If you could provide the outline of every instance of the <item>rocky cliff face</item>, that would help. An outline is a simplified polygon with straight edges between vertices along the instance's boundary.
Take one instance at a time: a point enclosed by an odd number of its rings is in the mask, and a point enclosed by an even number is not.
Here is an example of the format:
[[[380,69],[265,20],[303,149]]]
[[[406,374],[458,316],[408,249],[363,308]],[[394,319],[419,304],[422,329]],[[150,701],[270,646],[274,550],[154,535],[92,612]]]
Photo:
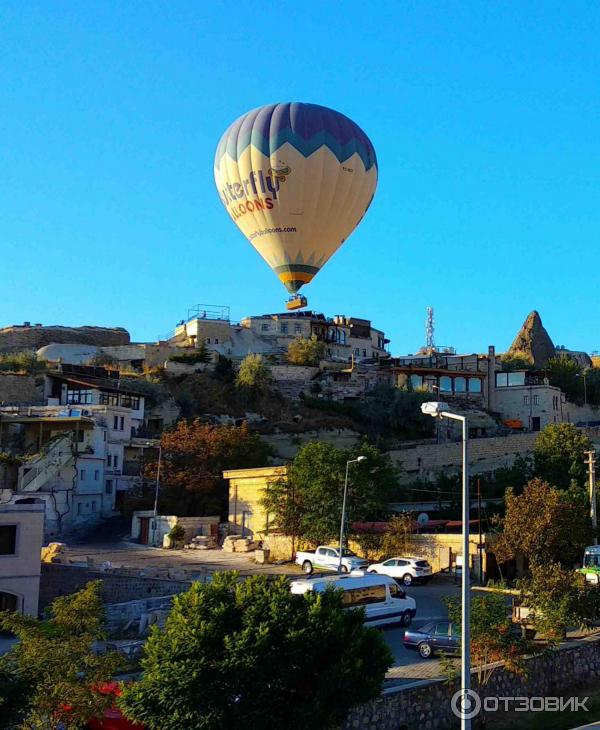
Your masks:
[[[112,346],[129,344],[130,336],[126,329],[120,328],[98,327],[91,326],[75,327],[51,326],[26,326],[11,326],[0,329],[0,353],[18,352],[27,350],[34,351],[46,345],[53,343],[69,343],[102,346]]]
[[[549,359],[555,357],[555,347],[551,339],[543,325],[541,318],[538,312],[534,310],[529,314],[507,353],[517,357],[521,357],[530,360],[535,368],[542,368],[546,366]]]

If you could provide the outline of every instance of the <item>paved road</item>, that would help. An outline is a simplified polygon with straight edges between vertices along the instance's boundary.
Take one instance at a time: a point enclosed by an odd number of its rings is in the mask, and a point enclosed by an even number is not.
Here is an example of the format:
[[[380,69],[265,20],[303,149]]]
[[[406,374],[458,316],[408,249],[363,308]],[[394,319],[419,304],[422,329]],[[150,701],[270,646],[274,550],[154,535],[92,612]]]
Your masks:
[[[302,576],[299,566],[289,564],[279,565],[257,565],[249,554],[227,553],[221,550],[191,551],[175,551],[149,547],[123,541],[108,542],[96,541],[92,543],[69,546],[63,559],[84,565],[89,557],[98,565],[108,561],[115,567],[123,565],[148,570],[163,568],[185,569],[193,577],[220,570],[238,570],[242,575],[265,574],[282,574],[292,578]],[[434,659],[424,660],[416,652],[405,649],[402,642],[404,629],[394,628],[383,631],[395,658],[394,666],[387,677],[397,681],[407,681],[437,677],[441,675],[439,661]],[[406,592],[416,600],[417,613],[413,626],[418,627],[429,621],[446,617],[447,613],[442,601],[443,596],[459,594],[460,588],[450,577],[436,575],[428,585],[413,585]]]

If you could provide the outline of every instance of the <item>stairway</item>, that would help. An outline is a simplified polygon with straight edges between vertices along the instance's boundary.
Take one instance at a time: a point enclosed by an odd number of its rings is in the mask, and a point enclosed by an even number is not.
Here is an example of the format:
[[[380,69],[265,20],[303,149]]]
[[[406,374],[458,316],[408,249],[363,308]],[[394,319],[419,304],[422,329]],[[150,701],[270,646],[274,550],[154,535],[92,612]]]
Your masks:
[[[42,451],[19,468],[18,492],[35,492],[41,490],[48,481],[55,477],[61,468],[74,463],[75,457],[72,448],[72,433],[69,432],[61,435],[50,441]]]

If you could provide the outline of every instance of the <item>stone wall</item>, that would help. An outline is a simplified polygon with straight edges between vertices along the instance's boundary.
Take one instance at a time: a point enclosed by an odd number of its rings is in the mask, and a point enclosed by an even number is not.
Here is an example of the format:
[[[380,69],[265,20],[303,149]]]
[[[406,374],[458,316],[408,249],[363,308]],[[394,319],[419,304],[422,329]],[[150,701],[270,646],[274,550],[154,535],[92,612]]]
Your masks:
[[[23,374],[16,374],[0,373],[0,404],[27,404],[38,405],[43,404],[43,377]]]
[[[107,571],[77,566],[43,563],[40,584],[40,610],[46,607],[57,597],[73,593],[84,587],[89,581],[103,580],[102,592],[104,604],[120,603],[152,597],[162,597],[183,592],[190,587],[192,581],[182,580],[174,580],[144,576],[142,571],[123,570]]]
[[[262,435],[262,439],[268,443],[277,458],[285,460],[292,459],[303,445],[312,441],[319,441],[331,444],[338,448],[346,449],[354,447],[358,443],[361,438],[361,434],[349,429],[337,429],[323,430],[325,429],[295,433],[275,433]]]
[[[71,343],[101,346],[122,345],[128,344],[130,340],[129,332],[122,328],[98,327],[91,326],[75,327],[53,326],[20,326],[16,325],[0,329],[0,353],[24,351],[25,350],[34,351],[46,345],[53,343]]]
[[[170,609],[173,596],[169,595],[112,604],[105,605],[105,610],[106,628],[109,635],[116,635],[126,627],[128,623],[138,620],[145,614],[155,611]]]
[[[462,463],[462,443],[427,444],[388,452],[395,463],[402,467],[404,481],[410,481],[417,477],[428,478],[442,471],[449,473],[460,471]],[[469,440],[469,458],[472,474],[490,472],[503,467],[510,467],[518,456],[524,456],[532,452],[538,433],[524,433],[501,437],[495,437]]]
[[[484,692],[487,697],[516,697],[520,696],[539,697],[557,696],[566,698],[576,694],[579,688],[590,686],[600,678],[600,639],[589,641],[569,642],[555,651],[527,658],[527,677],[521,677],[507,672],[500,668],[495,671]],[[459,686],[458,680],[450,685],[441,680],[431,682],[423,681],[384,690],[378,699],[351,710],[343,730],[443,730],[458,727],[459,723],[452,713],[450,702],[452,696]],[[472,689],[477,690],[476,675],[472,674]]]

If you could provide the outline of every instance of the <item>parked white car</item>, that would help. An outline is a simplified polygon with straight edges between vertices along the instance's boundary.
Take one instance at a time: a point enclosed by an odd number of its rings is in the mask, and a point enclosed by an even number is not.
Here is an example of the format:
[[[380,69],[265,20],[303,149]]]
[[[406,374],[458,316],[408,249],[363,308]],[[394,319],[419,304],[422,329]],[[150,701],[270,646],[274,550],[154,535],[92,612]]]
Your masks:
[[[292,581],[289,586],[293,594],[303,594],[310,591],[322,592],[331,587],[341,590],[343,606],[347,609],[363,608],[365,612],[364,622],[368,626],[381,626],[399,624],[408,628],[416,614],[416,602],[399,586],[395,580],[387,576],[367,575],[362,570],[346,575],[326,575]]]
[[[410,586],[413,582],[418,581],[425,583],[432,577],[432,568],[430,564],[426,559],[418,557],[394,557],[380,563],[372,564],[368,569],[368,573],[375,573],[389,576],[401,582],[406,586]]]
[[[303,571],[307,574],[311,574],[314,568],[322,568],[337,571],[339,564],[339,548],[330,546],[320,546],[313,552],[307,552],[301,551],[297,552],[295,563],[301,566]],[[366,570],[368,566],[368,562],[364,559],[357,556],[351,551],[345,548],[342,553],[341,572],[346,573],[356,570]]]

